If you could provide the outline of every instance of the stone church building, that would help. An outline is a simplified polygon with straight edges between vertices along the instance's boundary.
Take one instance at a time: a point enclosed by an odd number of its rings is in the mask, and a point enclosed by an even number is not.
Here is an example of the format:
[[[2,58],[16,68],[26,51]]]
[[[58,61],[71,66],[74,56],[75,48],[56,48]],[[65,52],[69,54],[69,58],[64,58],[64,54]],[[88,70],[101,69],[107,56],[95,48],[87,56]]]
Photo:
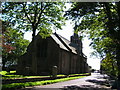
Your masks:
[[[41,37],[39,34],[35,36],[34,42],[33,40],[29,45],[25,54],[21,56],[19,61],[18,64],[17,72],[18,74],[22,74],[27,75],[25,74],[34,75],[46,75],[51,73],[52,67],[56,66],[57,68],[57,73],[59,74],[63,74],[80,73],[85,73],[89,71],[89,67],[87,63],[87,57],[83,54],[82,49],[82,42],[79,38],[77,34],[74,33],[73,37],[72,35],[71,37],[71,41],[70,41],[66,39],[60,35],[56,33],[53,33],[51,36],[46,38],[46,39]]]

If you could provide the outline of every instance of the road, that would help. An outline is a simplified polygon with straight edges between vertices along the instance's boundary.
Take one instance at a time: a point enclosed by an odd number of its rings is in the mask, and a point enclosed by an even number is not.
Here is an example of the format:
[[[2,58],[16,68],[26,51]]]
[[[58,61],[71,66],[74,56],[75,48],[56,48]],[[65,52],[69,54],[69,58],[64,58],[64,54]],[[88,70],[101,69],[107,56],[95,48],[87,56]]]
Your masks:
[[[47,85],[38,86],[28,87],[24,89],[20,89],[23,90],[111,90],[109,86],[108,87],[108,82],[106,78],[107,78],[107,75],[102,75],[99,73],[92,73],[91,76],[89,76],[82,78],[68,81],[56,83]]]

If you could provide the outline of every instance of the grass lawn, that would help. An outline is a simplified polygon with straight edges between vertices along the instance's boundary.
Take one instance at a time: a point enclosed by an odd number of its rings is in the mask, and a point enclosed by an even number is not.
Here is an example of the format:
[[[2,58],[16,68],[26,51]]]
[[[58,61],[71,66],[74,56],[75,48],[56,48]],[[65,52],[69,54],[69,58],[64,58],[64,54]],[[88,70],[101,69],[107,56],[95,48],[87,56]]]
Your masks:
[[[5,71],[1,71],[0,74],[2,75],[2,79],[12,79],[25,78],[35,78],[46,77],[50,77],[50,75],[46,76],[27,76],[19,75],[15,75],[16,71],[11,71],[9,72]],[[64,75],[56,75],[59,76],[66,76]]]
[[[76,79],[85,77],[87,76],[79,76],[75,77],[71,77],[59,79],[51,80],[39,81],[33,82],[19,83],[14,83],[10,84],[2,85],[2,89],[5,90],[10,90],[8,89],[14,90],[18,88],[24,88],[30,86],[44,85],[55,83],[65,81]]]
[[[51,80],[47,80],[39,81],[32,82],[18,83],[14,83],[2,85],[2,90],[15,90],[17,88],[24,88],[29,86],[33,86],[42,85],[50,84],[54,83],[59,82],[70,80],[77,79],[77,78],[81,78],[85,77],[89,75],[89,73],[85,73],[83,74],[72,74],[68,76],[70,77],[64,78]],[[1,71],[0,74],[3,76],[2,79],[8,79],[23,78],[31,78],[46,77],[51,77],[49,76],[27,76],[17,75],[13,75],[17,72],[16,71],[12,71],[8,72],[4,71]],[[56,75],[59,76],[66,76],[64,75]],[[80,75],[81,76],[76,76],[76,75]]]
[[[8,72],[6,71],[1,71],[0,74],[2,75],[2,79],[12,79],[25,78],[35,78],[46,77],[50,77],[50,75],[46,76],[28,76],[18,75],[14,74],[16,73],[16,71],[12,71]],[[85,73],[81,74],[71,74],[68,76],[81,75],[87,75],[89,73]],[[57,77],[62,76],[66,76],[64,75],[60,74],[62,75],[57,75]]]

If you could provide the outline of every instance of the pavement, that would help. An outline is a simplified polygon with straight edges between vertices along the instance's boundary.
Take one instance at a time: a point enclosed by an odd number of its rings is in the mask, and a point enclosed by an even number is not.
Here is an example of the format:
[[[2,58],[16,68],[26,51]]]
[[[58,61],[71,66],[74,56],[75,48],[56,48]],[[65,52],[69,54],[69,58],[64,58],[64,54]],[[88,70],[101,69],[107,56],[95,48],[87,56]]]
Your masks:
[[[61,82],[56,83],[52,84],[44,85],[39,86],[27,87],[23,89],[18,89],[21,90],[114,90],[110,88],[112,87],[109,86],[108,77],[107,75],[98,73],[92,73],[91,76],[88,76],[83,78],[72,80]]]

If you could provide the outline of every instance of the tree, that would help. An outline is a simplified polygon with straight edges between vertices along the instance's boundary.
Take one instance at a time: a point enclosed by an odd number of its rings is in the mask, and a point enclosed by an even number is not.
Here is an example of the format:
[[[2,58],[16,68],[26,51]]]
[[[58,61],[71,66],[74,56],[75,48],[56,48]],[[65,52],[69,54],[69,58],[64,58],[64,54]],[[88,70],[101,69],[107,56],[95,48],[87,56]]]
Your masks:
[[[64,7],[64,3],[60,2],[4,2],[6,3],[2,3],[2,17],[3,15],[2,19],[5,20],[6,20],[13,23],[14,26],[20,30],[22,30],[29,31],[29,30],[33,32],[32,37],[33,35],[33,39],[36,34],[36,30],[41,31],[41,33],[47,32],[47,34],[50,34],[52,29],[52,28],[61,29],[61,25],[62,25],[66,24],[64,22],[64,17],[62,16]]]
[[[9,25],[5,23],[7,22],[3,22],[2,27],[3,27],[2,30],[2,59],[3,69],[5,69],[5,65],[9,66],[12,65],[16,64],[18,60],[19,56],[23,55],[26,51],[27,47],[29,43],[29,41],[24,39],[23,37],[23,33],[18,30],[14,29],[11,28],[6,25]]]
[[[103,58],[107,60],[111,60],[111,56],[112,57],[112,61],[114,61],[114,59],[117,63],[118,77],[119,82],[120,80],[120,36],[119,38],[120,32],[120,2],[115,3],[109,2],[104,2],[86,3],[78,2],[73,4],[71,9],[68,11],[66,13],[67,18],[71,19],[75,21],[75,25],[74,29],[77,31],[83,32],[87,32],[88,35],[89,33],[89,40],[90,38],[93,42],[92,41],[91,46],[95,49],[95,53],[99,53],[102,59]]]
[[[114,55],[108,54],[107,55],[104,59],[103,59],[101,63],[101,67],[102,71],[104,71],[114,79],[116,79],[118,75],[118,69],[116,64],[116,60],[114,59]]]

